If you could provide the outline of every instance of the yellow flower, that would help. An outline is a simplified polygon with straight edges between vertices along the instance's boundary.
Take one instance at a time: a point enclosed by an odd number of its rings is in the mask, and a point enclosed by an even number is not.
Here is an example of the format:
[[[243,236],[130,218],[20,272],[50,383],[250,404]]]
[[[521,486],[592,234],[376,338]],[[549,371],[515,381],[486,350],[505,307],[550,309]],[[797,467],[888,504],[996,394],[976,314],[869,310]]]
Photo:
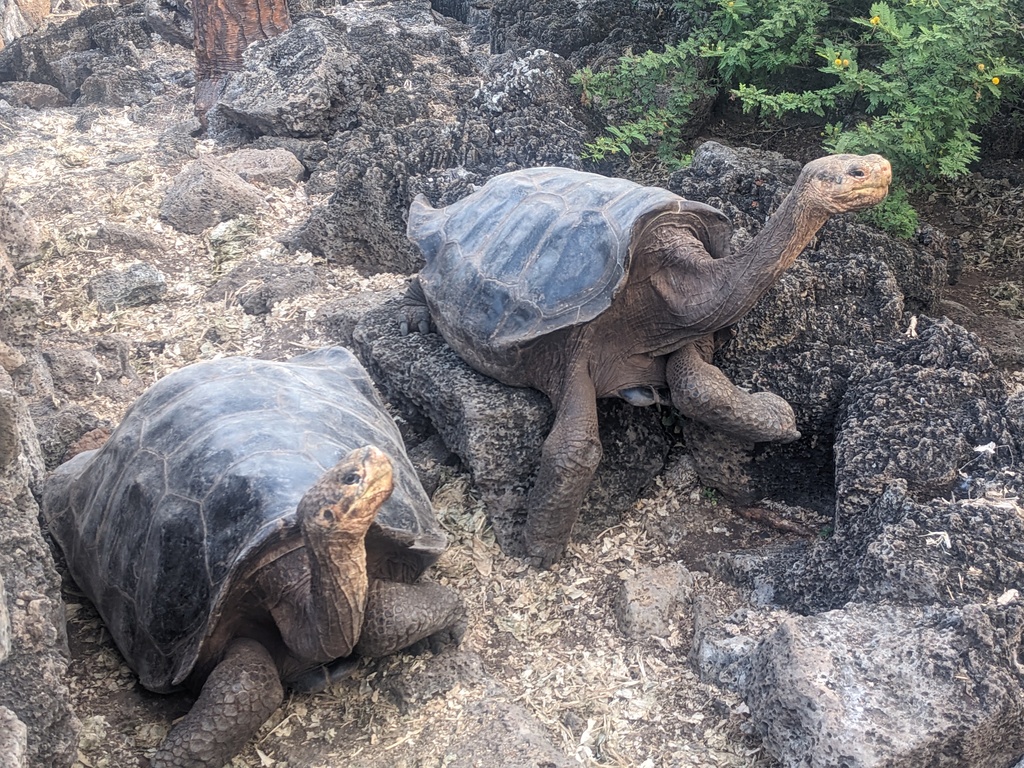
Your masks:
[[[872,25],[876,25],[880,24],[880,17],[876,15],[869,20]]]
[[[977,68],[980,72],[984,72],[986,68],[985,64],[983,63],[977,63]]]
[[[995,77],[991,78],[992,85],[997,85],[1001,82],[999,77]]]
[[[844,67],[848,67],[850,63],[848,59],[843,59],[842,62],[842,66]]]
[[[842,60],[838,58],[834,60],[834,66],[839,67],[843,66],[842,65]]]

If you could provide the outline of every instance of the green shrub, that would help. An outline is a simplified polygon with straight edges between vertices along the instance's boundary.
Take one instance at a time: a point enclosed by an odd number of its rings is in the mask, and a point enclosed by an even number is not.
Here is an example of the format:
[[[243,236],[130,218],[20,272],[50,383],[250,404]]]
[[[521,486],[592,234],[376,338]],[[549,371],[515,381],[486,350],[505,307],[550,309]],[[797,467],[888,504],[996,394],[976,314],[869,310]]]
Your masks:
[[[905,239],[910,239],[916,231],[919,223],[918,214],[910,203],[905,188],[893,188],[885,200],[874,207],[857,214],[863,219],[878,227],[891,235]]]
[[[1021,4],[995,0],[903,0],[887,3],[826,3],[819,0],[694,0],[676,5],[699,18],[691,34],[662,52],[622,57],[615,68],[600,72],[583,69],[575,76],[586,102],[605,110],[617,124],[589,147],[592,158],[654,144],[663,156],[672,155],[697,102],[722,88],[730,88],[746,109],[777,117],[794,112],[814,113],[829,120],[824,137],[824,147],[833,152],[878,152],[890,159],[900,179],[918,181],[961,176],[979,153],[977,129],[995,114],[1002,96],[1019,94],[1022,77],[1020,24],[1015,14]]]
[[[775,116],[796,110],[822,115],[863,112],[868,116],[849,129],[838,123],[827,126],[825,147],[834,152],[879,152],[888,158],[903,178],[921,180],[938,177],[955,178],[964,174],[978,155],[979,136],[973,131],[995,114],[1005,81],[1019,78],[1022,72],[1008,55],[1016,44],[1016,22],[1003,0],[972,0],[966,3],[953,0],[908,1],[901,4],[873,3],[869,17],[852,20],[865,30],[858,39],[842,43],[824,39],[816,54],[827,62],[819,71],[833,76],[834,84],[814,91],[772,93],[762,88],[741,86],[739,92],[745,108],[759,108]]]

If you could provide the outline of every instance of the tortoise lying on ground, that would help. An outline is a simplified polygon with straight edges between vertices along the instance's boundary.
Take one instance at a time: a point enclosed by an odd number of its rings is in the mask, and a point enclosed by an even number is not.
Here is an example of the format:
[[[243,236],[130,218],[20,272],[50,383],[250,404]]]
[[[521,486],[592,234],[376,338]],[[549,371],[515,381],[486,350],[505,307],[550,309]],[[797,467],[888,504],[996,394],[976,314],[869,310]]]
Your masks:
[[[95,604],[122,653],[147,689],[163,693],[183,685],[202,690],[190,713],[173,728],[152,761],[152,767],[221,766],[240,750],[283,699],[282,685],[305,691],[319,690],[351,669],[353,655],[380,656],[428,638],[431,644],[460,639],[466,622],[460,598],[437,583],[413,583],[441,554],[447,542],[405,451],[398,431],[359,363],[343,348],[333,348],[300,356],[286,363],[230,358],[192,365],[165,377],[144,393],[101,449],[80,454],[54,471],[44,490],[43,514],[75,580]]]
[[[403,309],[402,327],[429,331],[431,320],[449,344],[472,367],[509,385],[533,387],[547,394],[557,412],[528,501],[525,544],[532,561],[547,568],[561,556],[601,454],[595,400],[618,396],[641,406],[663,401],[666,388],[672,405],[688,417],[749,441],[790,441],[799,437],[792,408],[781,398],[768,392],[747,393],[734,386],[710,361],[716,333],[736,323],[791,264],[831,214],[868,208],[885,198],[891,178],[890,164],[880,156],[837,155],[808,162],[787,198],[756,238],[736,253],[730,252],[731,227],[723,212],[661,189],[563,168],[535,168],[499,175],[469,196],[445,208],[433,210],[422,195],[411,204],[407,234],[423,253],[427,264],[410,286]]]

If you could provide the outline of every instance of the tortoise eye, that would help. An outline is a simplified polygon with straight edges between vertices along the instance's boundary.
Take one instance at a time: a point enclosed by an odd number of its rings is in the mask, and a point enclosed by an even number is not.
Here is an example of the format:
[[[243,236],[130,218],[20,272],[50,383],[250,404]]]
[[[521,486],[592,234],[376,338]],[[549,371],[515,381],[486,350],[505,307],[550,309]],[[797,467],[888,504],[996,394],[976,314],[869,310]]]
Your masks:
[[[334,511],[330,508],[325,508],[322,513],[324,520],[328,522],[334,522]]]
[[[342,479],[342,483],[346,485],[353,485],[357,484],[361,480],[360,475],[356,472],[353,471],[346,474]]]
[[[855,168],[850,171],[850,175],[856,178],[862,178],[866,175],[863,169],[859,168]]]

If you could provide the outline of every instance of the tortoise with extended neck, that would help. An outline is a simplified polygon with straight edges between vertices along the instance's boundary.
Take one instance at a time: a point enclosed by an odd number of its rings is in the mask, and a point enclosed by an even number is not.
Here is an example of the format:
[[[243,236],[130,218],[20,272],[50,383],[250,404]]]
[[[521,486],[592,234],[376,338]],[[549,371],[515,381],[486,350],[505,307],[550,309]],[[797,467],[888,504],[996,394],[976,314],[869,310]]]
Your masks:
[[[499,175],[469,196],[445,208],[433,210],[422,195],[413,202],[408,219],[408,235],[424,255],[427,264],[410,285],[403,310],[402,326],[429,330],[431,321],[457,353],[476,369],[509,385],[534,387],[548,395],[556,412],[530,496],[524,536],[527,554],[545,568],[561,557],[601,454],[595,399],[615,396],[640,405],[656,403],[666,388],[672,405],[688,417],[749,441],[788,441],[799,438],[792,409],[781,397],[765,392],[750,394],[732,385],[710,361],[714,335],[742,317],[793,262],[831,214],[868,208],[885,198],[891,178],[890,164],[880,156],[837,155],[812,161],[804,167],[794,187],[757,237],[737,252],[730,252],[731,227],[723,212],[661,189],[563,168],[535,168]]]
[[[220,767],[242,748],[283,700],[283,687],[312,692],[349,672],[357,656],[380,656],[427,639],[431,645],[460,638],[465,625],[463,605],[455,593],[435,583],[415,581],[441,554],[447,542],[405,451],[397,429],[358,362],[344,349],[334,347],[281,363],[233,357],[189,366],[160,380],[137,401],[101,449],[80,454],[57,469],[46,483],[42,511],[78,585],[92,599],[120,650],[147,689],[164,693],[183,685],[201,691],[191,711],[174,726],[151,762],[153,768]]]

